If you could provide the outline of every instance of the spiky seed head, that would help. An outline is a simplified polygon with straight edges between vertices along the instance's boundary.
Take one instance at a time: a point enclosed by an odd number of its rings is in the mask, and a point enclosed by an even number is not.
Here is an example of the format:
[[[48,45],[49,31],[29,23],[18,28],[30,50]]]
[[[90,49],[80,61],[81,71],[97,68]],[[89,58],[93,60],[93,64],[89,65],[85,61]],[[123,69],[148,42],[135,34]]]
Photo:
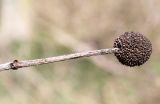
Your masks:
[[[115,55],[119,61],[120,62],[125,65],[132,67],[135,66],[139,66],[143,64],[149,59],[152,52],[152,45],[150,41],[146,37],[139,33],[133,32],[125,32],[125,33],[121,35],[115,40],[114,44],[114,48],[119,48],[119,50]]]

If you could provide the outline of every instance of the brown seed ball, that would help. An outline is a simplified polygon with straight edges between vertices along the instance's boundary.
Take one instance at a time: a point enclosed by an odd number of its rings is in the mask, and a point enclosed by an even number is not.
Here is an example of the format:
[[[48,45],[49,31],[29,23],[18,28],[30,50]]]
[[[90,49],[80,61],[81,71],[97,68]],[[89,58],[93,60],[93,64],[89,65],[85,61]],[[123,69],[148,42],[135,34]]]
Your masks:
[[[120,62],[125,65],[132,67],[135,66],[139,66],[143,64],[149,59],[152,52],[152,45],[151,43],[146,37],[139,33],[131,32],[125,32],[124,34],[119,36],[115,41],[114,44],[114,48],[119,48],[120,50],[116,53],[115,54],[115,55],[119,61]]]

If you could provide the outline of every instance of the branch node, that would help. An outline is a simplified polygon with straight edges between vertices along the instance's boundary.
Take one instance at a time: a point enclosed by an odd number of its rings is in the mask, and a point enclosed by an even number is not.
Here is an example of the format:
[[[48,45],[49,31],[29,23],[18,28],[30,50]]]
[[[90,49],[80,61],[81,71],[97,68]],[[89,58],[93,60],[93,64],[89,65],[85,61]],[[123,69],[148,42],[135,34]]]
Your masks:
[[[19,68],[17,66],[18,60],[14,60],[11,64],[10,62],[10,66],[12,70],[17,70]]]

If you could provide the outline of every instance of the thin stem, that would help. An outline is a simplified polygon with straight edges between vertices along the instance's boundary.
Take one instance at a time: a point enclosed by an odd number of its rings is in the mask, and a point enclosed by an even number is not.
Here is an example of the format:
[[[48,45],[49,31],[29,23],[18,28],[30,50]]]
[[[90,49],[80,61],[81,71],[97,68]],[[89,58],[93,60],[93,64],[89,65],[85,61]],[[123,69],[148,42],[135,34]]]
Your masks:
[[[28,60],[22,61],[14,60],[13,62],[9,62],[4,64],[0,64],[0,71],[8,70],[11,69],[15,70],[19,68],[34,66],[39,65],[45,64],[52,63],[56,62],[69,60],[83,57],[87,57],[101,55],[110,54],[118,52],[119,49],[117,48],[109,48],[111,49],[106,49],[94,50],[82,52],[70,54],[60,56],[45,58],[40,59]]]

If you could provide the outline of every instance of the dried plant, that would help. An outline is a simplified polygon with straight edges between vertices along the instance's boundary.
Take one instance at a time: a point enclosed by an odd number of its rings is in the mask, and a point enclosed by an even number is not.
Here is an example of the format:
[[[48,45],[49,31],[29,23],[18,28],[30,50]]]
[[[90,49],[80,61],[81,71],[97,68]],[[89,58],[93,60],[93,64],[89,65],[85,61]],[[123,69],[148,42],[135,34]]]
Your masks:
[[[45,58],[41,59],[30,60],[22,61],[15,60],[12,62],[7,63],[3,64],[0,65],[0,71],[12,69],[15,70],[19,68],[28,67],[32,66],[45,64],[62,61],[74,59],[84,57],[94,56],[101,55],[110,54],[114,53],[118,60],[123,64],[131,67],[136,66],[138,66],[144,64],[149,58],[152,52],[152,47],[151,43],[146,37],[139,33],[131,32],[125,32],[125,33],[117,38],[114,43],[114,48],[108,49],[93,50],[84,52],[76,53],[54,57]]]

